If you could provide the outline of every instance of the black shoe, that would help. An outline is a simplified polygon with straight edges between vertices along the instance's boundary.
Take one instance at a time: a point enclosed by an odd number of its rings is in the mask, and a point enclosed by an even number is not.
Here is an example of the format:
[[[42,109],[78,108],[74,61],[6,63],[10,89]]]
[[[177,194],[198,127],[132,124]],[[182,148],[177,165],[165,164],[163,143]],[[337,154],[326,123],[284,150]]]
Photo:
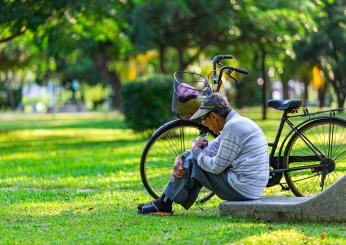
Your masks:
[[[158,207],[158,205],[156,203],[157,200],[144,204],[139,204],[138,207],[138,213],[141,214],[148,214],[162,216],[170,216],[173,214],[172,209],[172,207]]]

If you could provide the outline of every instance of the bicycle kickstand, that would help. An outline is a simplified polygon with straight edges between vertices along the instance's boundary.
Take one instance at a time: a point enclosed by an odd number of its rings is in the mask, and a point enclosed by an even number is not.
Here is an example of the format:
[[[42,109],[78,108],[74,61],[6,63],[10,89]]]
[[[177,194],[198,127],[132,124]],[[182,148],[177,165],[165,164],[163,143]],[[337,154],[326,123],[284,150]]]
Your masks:
[[[320,184],[321,190],[322,192],[324,187],[325,181],[325,179],[328,173],[323,169],[322,172],[321,181]]]

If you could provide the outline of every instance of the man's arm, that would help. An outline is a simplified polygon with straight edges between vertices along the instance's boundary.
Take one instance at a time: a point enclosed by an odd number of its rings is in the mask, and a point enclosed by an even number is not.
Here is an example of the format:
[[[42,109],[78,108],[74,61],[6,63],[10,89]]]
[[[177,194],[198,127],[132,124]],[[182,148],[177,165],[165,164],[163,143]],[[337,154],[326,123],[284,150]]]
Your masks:
[[[218,174],[222,173],[227,167],[229,167],[236,158],[241,150],[239,138],[233,133],[229,130],[224,130],[220,136],[220,146],[215,156],[208,156],[205,151],[201,149],[197,149],[192,152],[194,158],[196,159],[199,166],[206,171],[213,173]]]

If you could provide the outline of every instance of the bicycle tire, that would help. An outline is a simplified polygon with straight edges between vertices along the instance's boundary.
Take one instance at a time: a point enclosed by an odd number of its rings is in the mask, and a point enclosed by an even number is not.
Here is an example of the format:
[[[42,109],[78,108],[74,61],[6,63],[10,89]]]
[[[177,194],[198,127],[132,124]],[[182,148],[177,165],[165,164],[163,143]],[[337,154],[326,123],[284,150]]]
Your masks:
[[[322,182],[322,175],[321,168],[311,168],[295,171],[285,172],[285,178],[288,185],[293,194],[298,197],[315,195],[331,185],[341,177],[346,174],[346,122],[344,119],[335,117],[327,117],[314,120],[302,126],[298,131],[300,133],[295,132],[290,139],[285,149],[284,156],[284,168],[298,167],[306,165],[311,165],[329,161],[330,165],[330,169],[326,169],[326,171],[332,171],[327,173],[324,185],[320,186]],[[303,135],[307,138],[314,141],[313,144],[323,155],[322,160],[312,159],[313,152],[299,135]],[[331,128],[336,134],[331,135]],[[333,167],[333,163],[326,159],[331,159],[334,163],[334,170]],[[292,159],[296,159],[296,162],[289,162],[294,160]],[[300,155],[297,156],[298,151]],[[315,153],[315,158],[317,158]]]
[[[191,141],[201,133],[207,133],[208,138],[214,138],[218,135],[214,133],[204,125],[193,121],[175,120],[167,123],[160,127],[150,138],[143,151],[140,164],[140,173],[142,182],[145,188],[152,197],[156,199],[162,194],[165,186],[168,182],[172,171],[175,157],[183,152],[190,147]],[[203,188],[196,202],[202,203],[210,199],[215,194],[205,188]],[[159,148],[160,144],[171,147],[171,153],[165,148]],[[186,138],[186,134],[189,129],[194,131],[193,132],[190,137]],[[170,136],[175,136],[178,131],[180,134],[172,140],[166,139]],[[159,183],[154,183],[155,177],[158,181],[157,175],[160,175]],[[163,168],[155,174],[155,167]],[[163,159],[165,153],[167,153],[167,158],[169,154],[169,159]],[[164,136],[167,142],[163,141]],[[157,163],[161,164],[158,167]]]

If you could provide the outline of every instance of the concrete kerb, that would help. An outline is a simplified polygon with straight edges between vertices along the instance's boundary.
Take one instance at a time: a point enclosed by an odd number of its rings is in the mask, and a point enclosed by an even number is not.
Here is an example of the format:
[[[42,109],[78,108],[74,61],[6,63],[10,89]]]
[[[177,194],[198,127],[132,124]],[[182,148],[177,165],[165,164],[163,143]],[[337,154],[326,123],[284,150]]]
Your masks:
[[[231,215],[232,217],[245,218],[252,218],[267,221],[318,221],[339,222],[346,221],[346,176],[344,176],[322,192],[315,196],[311,197],[293,197],[267,196],[263,197],[258,200],[246,201],[225,201],[220,204],[219,208],[221,216]]]

